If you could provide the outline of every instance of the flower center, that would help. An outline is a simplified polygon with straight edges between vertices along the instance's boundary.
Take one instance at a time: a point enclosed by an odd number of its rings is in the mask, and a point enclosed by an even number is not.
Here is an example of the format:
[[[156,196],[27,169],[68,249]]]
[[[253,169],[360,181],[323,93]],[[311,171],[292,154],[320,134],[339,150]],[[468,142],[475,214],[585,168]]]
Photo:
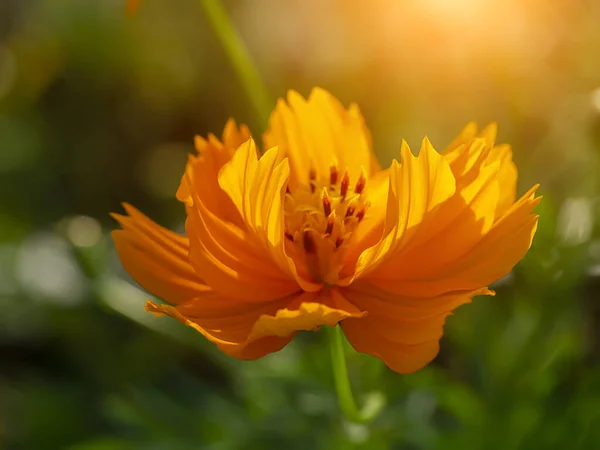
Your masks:
[[[365,216],[369,203],[365,200],[366,178],[364,171],[353,186],[347,172],[340,176],[337,166],[331,166],[329,180],[317,180],[315,170],[309,171],[309,185],[301,185],[292,192],[287,192],[284,199],[285,236],[297,257],[303,260],[310,276],[317,281],[335,285],[338,280],[337,275],[342,266],[342,258],[346,250],[351,235]]]

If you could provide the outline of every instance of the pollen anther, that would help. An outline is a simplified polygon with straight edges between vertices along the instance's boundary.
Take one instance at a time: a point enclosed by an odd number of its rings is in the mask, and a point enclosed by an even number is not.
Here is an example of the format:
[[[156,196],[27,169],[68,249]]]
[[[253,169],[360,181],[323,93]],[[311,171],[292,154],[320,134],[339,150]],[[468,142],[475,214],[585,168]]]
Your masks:
[[[351,236],[365,216],[368,203],[365,198],[366,184],[366,175],[362,174],[352,186],[348,171],[344,171],[341,177],[338,166],[332,165],[329,172],[324,174],[311,169],[308,174],[308,178],[304,184],[300,184],[292,193],[287,193],[284,198],[285,230],[285,237],[289,245],[293,245],[296,251],[304,259],[310,274],[316,279],[335,284],[337,270]]]
[[[337,184],[339,174],[337,168],[337,166],[333,165],[332,165],[330,169],[330,185],[332,185],[332,186]]]
[[[316,246],[314,241],[308,230],[305,230],[303,234],[303,246],[306,253],[315,253],[316,251]]]
[[[345,172],[342,179],[341,183],[340,192],[340,197],[345,198],[347,194],[349,187],[349,176],[347,172]]]
[[[328,195],[327,190],[325,187],[322,192],[322,201],[324,214],[327,218],[331,213],[331,201]]]
[[[364,190],[366,183],[366,179],[364,173],[361,173],[361,174],[357,182],[355,189],[355,193],[360,194]]]

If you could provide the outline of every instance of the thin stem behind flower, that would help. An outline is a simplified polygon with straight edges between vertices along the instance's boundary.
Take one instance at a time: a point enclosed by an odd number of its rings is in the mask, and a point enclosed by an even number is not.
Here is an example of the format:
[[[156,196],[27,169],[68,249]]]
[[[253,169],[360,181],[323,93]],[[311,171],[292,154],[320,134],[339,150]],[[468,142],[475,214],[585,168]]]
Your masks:
[[[382,394],[374,393],[369,396],[362,409],[359,409],[354,398],[348,376],[343,344],[343,340],[341,327],[339,325],[334,327],[326,327],[330,346],[335,385],[341,410],[345,418],[351,422],[360,423],[369,423],[377,416],[385,405],[385,399]]]
[[[245,44],[229,18],[225,9],[219,0],[200,0],[200,4],[204,10],[212,28],[222,45],[232,66],[244,88],[260,120],[260,124],[263,130],[266,129],[270,113],[274,105],[266,88],[261,79]]]

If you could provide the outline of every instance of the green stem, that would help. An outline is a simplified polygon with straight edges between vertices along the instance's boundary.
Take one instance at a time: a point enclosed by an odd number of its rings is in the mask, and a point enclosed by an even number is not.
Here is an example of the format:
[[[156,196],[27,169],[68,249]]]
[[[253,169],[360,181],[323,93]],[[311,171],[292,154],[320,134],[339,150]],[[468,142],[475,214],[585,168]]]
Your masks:
[[[352,390],[348,376],[344,351],[342,331],[339,325],[334,327],[326,327],[328,335],[332,361],[332,365],[336,389],[341,410],[347,420],[358,423],[369,423],[376,417],[385,405],[385,399],[381,393],[372,393],[366,400],[363,409],[359,409],[352,394]]]
[[[274,104],[273,104],[266,88],[262,81],[245,45],[241,37],[233,25],[227,13],[220,0],[199,0],[206,14],[211,26],[221,43],[233,68],[249,98],[252,105],[260,120],[260,124],[265,130],[268,123],[269,116]]]

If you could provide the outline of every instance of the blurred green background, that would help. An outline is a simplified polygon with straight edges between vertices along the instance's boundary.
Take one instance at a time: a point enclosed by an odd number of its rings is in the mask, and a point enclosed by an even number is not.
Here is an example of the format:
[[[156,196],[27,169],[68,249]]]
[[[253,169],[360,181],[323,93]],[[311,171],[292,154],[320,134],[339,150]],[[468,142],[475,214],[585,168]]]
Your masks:
[[[349,367],[356,392],[384,391],[390,404],[371,426],[347,424],[339,414],[323,333],[304,333],[283,351],[255,362],[241,362],[222,355],[198,334],[168,318],[158,319],[142,310],[147,294],[136,288],[121,268],[108,233],[116,225],[108,216],[123,200],[134,204],[161,224],[181,231],[185,212],[173,197],[195,134],[219,133],[229,115],[250,125],[256,137],[263,132],[196,0],[146,0],[134,18],[124,15],[124,0],[0,0],[0,447],[17,450],[244,449],[600,449],[600,175],[600,2],[595,0],[506,0],[498,3],[475,0],[368,0],[226,1],[226,5],[274,98],[292,87],[306,95],[313,85],[323,86],[345,102],[357,101],[373,134],[376,153],[385,166],[396,156],[402,137],[415,147],[426,133],[441,150],[469,120],[499,122],[499,141],[512,143],[520,173],[520,193],[536,182],[541,183],[540,227],[530,253],[509,276],[497,283],[498,295],[460,308],[448,321],[440,355],[429,367],[407,377],[391,372],[376,358],[349,352]]]

